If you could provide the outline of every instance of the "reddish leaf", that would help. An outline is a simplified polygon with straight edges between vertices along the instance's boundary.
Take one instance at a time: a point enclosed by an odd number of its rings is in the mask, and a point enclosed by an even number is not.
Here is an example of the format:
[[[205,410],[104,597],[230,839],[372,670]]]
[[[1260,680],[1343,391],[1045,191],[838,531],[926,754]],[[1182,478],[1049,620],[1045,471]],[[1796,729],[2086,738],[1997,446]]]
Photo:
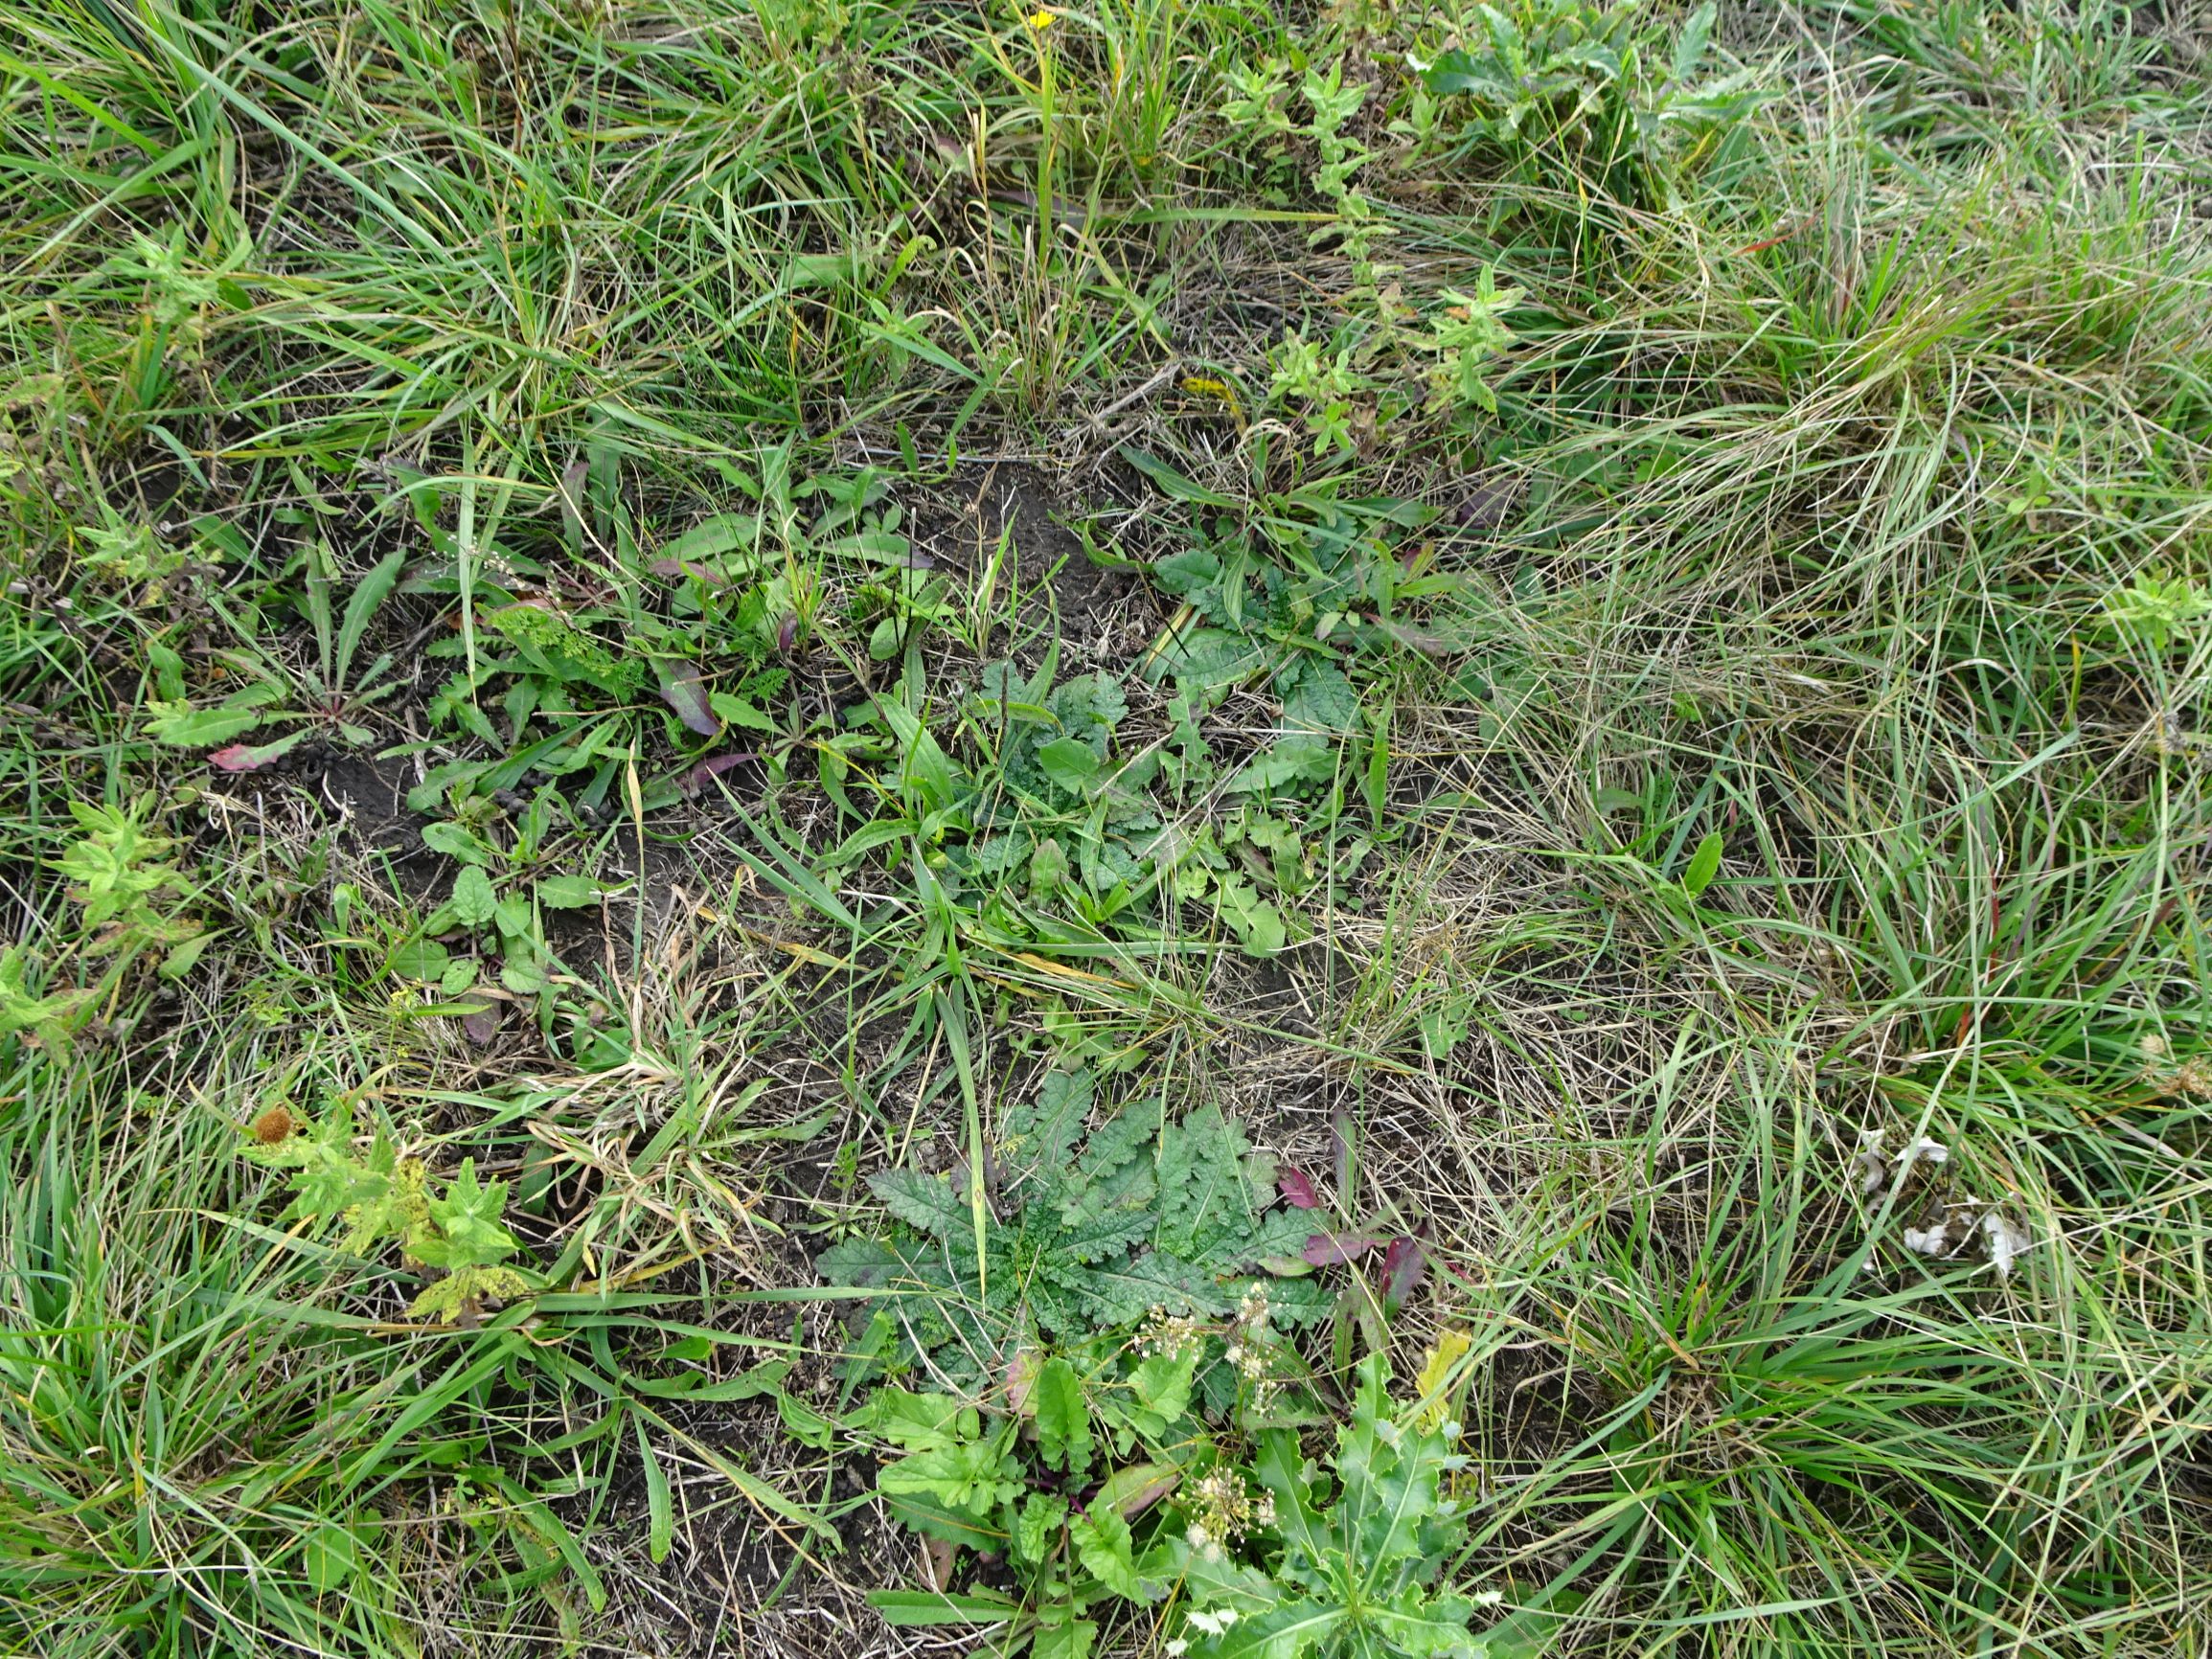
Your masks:
[[[942,1592],[947,1590],[952,1582],[958,1545],[948,1540],[925,1536],[921,1539],[923,1562],[923,1577],[932,1589]]]
[[[500,1024],[500,1011],[497,1004],[487,1004],[462,1015],[462,1023],[465,1033],[471,1043],[478,1047],[488,1046],[496,1036]]]
[[[1444,636],[1432,630],[1385,619],[1379,619],[1379,624],[1398,644],[1428,655],[1445,655],[1452,649],[1451,643]]]
[[[1181,1470],[1171,1466],[1140,1465],[1117,1470],[1103,1486],[1099,1496],[1104,1498],[1128,1520],[1131,1520],[1175,1490],[1181,1482]]]
[[[1034,1348],[1018,1348],[1008,1362],[1006,1383],[1009,1408],[1017,1416],[1030,1417],[1035,1415],[1030,1402],[1042,1363],[1041,1357]]]
[[[1323,1233],[1311,1236],[1301,1254],[1304,1261],[1316,1267],[1347,1263],[1374,1248],[1381,1241],[1374,1236],[1355,1233],[1338,1234]]]
[[[714,737],[720,732],[720,720],[711,710],[708,692],[696,669],[686,667],[662,670],[660,693],[687,728],[701,736]]]
[[[262,744],[233,743],[208,755],[208,762],[218,770],[234,774],[253,772],[272,763],[303,740],[308,734],[304,729]]]
[[[787,657],[795,647],[799,628],[799,616],[794,612],[786,614],[780,624],[777,636],[777,650]]]
[[[1503,521],[1514,503],[1515,489],[1511,480],[1492,481],[1477,481],[1451,515],[1454,522],[1463,528],[1480,533],[1494,530]]]
[[[669,580],[693,579],[717,587],[727,585],[728,579],[719,573],[700,564],[673,557],[660,557],[650,561],[648,568],[650,574]]]
[[[1425,1278],[1426,1261],[1425,1249],[1419,1239],[1409,1236],[1401,1236],[1390,1242],[1382,1266],[1383,1295],[1386,1305],[1400,1307]]]
[[[1300,1170],[1292,1166],[1284,1166],[1279,1174],[1278,1186],[1281,1195],[1293,1209],[1311,1210],[1321,1208],[1322,1202],[1310,1178]]]
[[[677,781],[678,789],[687,796],[696,795],[717,777],[743,763],[759,760],[758,753],[750,751],[738,751],[705,758],[680,775]]]

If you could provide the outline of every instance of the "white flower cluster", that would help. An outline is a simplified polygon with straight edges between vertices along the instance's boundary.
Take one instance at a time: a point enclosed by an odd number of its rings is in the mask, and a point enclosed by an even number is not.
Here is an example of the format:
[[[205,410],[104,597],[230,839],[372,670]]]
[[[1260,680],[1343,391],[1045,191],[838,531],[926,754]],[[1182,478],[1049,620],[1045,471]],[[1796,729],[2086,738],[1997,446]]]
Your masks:
[[[1163,1307],[1153,1306],[1135,1337],[1135,1345],[1140,1353],[1176,1358],[1197,1352],[1209,1329],[1205,1323],[1193,1317],[1170,1315]]]
[[[1218,1469],[1197,1481],[1193,1489],[1192,1515],[1185,1535],[1192,1548],[1207,1560],[1219,1561],[1228,1544],[1235,1543],[1250,1530],[1271,1528],[1277,1523],[1273,1493],[1252,1491],[1235,1471]]]
[[[1263,1411],[1272,1406],[1283,1386],[1274,1373],[1267,1324],[1269,1308],[1265,1287],[1256,1281],[1244,1292],[1227,1336],[1224,1358],[1239,1374],[1249,1389],[1252,1408]]]

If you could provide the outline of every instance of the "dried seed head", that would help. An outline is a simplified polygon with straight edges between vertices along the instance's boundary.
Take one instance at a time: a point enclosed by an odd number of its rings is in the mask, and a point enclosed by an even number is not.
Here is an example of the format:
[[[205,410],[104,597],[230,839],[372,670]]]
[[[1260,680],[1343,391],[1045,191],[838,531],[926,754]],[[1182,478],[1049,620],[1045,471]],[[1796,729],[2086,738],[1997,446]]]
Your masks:
[[[299,1125],[287,1108],[280,1104],[269,1107],[258,1115],[251,1125],[251,1131],[256,1141],[262,1146],[274,1146],[285,1142],[296,1132]]]

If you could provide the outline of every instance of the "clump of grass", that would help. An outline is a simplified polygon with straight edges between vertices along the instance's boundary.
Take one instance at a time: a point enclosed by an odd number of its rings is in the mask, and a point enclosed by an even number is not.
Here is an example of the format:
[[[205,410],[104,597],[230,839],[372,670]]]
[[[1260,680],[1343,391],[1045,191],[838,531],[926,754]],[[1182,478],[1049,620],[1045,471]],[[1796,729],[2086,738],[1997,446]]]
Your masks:
[[[0,68],[0,1632],[56,1651],[424,1652],[619,1642],[702,1649],[728,1601],[792,1652],[905,1577],[847,1417],[883,1362],[813,1279],[824,1248],[882,1234],[868,1177],[917,1168],[981,1239],[994,1144],[1043,1071],[1082,1065],[1109,1103],[1147,1092],[1220,1105],[1300,1175],[1333,1230],[1420,1240],[1418,1292],[1385,1296],[1379,1250],[1343,1248],[1303,1344],[1316,1399],[1350,1398],[1353,1361],[1466,1341],[1452,1593],[1504,1592],[1498,1650],[2029,1652],[2188,1645],[2207,1589],[2192,1403],[2204,1388],[2201,897],[2212,243],[2201,55],[2146,13],[1822,7],[1114,6],[956,12],[904,0],[11,13]],[[409,1320],[445,1247],[412,1254],[342,1213],[373,1197],[377,1137],[511,1251],[499,1292]],[[284,1219],[249,1150],[335,1133],[370,1176]],[[1004,497],[1049,489],[1074,530],[1066,564]],[[1099,1641],[1147,1652],[1183,1627],[1176,1599]],[[923,1566],[962,1619],[991,1614],[991,1582]]]

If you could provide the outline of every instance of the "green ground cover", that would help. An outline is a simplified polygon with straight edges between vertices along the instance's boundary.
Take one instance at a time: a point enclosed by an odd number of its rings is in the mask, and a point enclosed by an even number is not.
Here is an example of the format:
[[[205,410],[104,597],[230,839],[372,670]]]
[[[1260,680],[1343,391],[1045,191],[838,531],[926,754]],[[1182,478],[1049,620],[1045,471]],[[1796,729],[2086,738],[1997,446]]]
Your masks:
[[[2212,795],[2212,21],[2181,5],[1375,3],[562,0],[3,3],[0,184],[0,1649],[28,1654],[1517,1655],[2198,1655],[2212,1642],[2212,1241],[2205,887]]]

